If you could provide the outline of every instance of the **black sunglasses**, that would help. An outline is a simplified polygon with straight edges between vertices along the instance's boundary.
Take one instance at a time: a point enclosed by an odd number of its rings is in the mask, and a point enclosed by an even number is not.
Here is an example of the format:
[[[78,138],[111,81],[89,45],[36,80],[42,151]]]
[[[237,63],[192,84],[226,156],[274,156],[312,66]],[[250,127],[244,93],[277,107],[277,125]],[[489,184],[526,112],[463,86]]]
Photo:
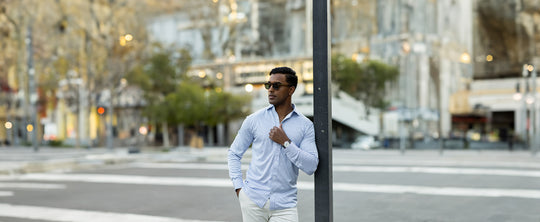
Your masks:
[[[264,85],[267,90],[271,88],[269,87],[272,87],[276,90],[280,90],[278,89],[282,86],[292,86],[290,85],[283,84],[279,82],[272,83],[268,82],[264,84]]]

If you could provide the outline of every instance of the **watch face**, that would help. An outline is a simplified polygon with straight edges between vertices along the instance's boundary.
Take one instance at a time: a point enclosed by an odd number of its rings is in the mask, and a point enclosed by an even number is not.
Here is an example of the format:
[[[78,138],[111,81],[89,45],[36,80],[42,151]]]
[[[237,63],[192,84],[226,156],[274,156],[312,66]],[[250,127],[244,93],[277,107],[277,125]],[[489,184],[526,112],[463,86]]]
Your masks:
[[[285,148],[289,146],[290,142],[289,144],[289,141],[285,141],[283,145]]]

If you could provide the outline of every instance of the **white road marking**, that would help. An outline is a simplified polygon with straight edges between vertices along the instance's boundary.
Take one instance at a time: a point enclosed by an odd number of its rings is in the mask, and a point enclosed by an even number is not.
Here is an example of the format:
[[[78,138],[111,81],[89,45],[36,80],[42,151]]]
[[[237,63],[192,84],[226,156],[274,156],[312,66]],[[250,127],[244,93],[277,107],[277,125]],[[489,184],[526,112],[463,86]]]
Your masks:
[[[93,222],[97,221],[104,222],[116,222],[120,221],[139,222],[203,222],[200,220],[189,220],[173,218],[154,216],[134,214],[114,213],[109,212],[89,211],[56,208],[18,205],[0,204],[0,216],[7,217],[41,220],[59,221],[82,222]]]
[[[382,166],[364,166],[342,165],[336,165],[332,167],[334,172],[365,172],[388,173],[415,173],[438,174],[474,175],[484,175],[507,176],[539,177],[540,177],[540,171],[526,170],[495,169],[467,168],[430,167]],[[225,164],[207,164],[185,163],[137,163],[132,165],[141,168],[175,169],[192,169],[215,170],[228,170],[228,166]],[[242,169],[246,170],[249,167],[246,165],[242,165]]]
[[[479,197],[512,197],[521,198],[540,199],[540,191],[524,189],[503,189],[481,188],[449,187],[410,186],[402,185],[368,184],[350,183],[333,183],[334,191],[356,192],[387,193],[397,194],[410,193],[428,195],[458,196]],[[53,181],[89,182],[96,183],[138,184],[155,185],[184,186],[189,186],[224,187],[231,188],[232,182],[228,179],[206,178],[170,177],[159,177],[137,176],[101,174],[28,174],[17,176],[9,176],[13,180]],[[315,185],[311,182],[304,182],[302,181],[298,183],[298,189],[313,190]]]
[[[0,191],[0,197],[5,196],[13,196],[13,192],[9,191]]]
[[[400,165],[423,166],[427,166],[425,167],[434,166],[459,167],[493,167],[516,168],[533,168],[540,169],[540,163],[536,162],[532,162],[500,161],[481,161],[459,160],[432,160],[420,159],[398,160],[394,159],[392,160],[388,160],[376,159],[378,157],[373,157],[374,159],[368,159],[364,158],[353,159],[347,158],[339,158],[339,160],[334,160],[334,162],[338,162],[341,164],[360,164],[367,165],[365,164],[378,165]]]
[[[11,179],[20,180],[43,181],[60,181],[81,182],[104,183],[131,184],[165,185],[178,186],[176,185],[187,186],[197,186],[220,187],[228,187],[232,186],[232,182],[227,179],[203,178],[173,177],[154,177],[144,176],[122,175],[100,174],[26,174],[24,175],[0,177],[0,179],[11,177]]]
[[[369,172],[392,173],[415,173],[438,174],[447,174],[470,175],[486,175],[509,176],[537,177],[540,177],[540,171],[524,170],[489,169],[469,168],[455,168],[433,167],[388,167],[366,166],[334,166],[333,169],[334,171],[345,172]]]
[[[515,189],[503,189],[481,188],[442,187],[414,186],[392,185],[370,184],[340,183],[334,183],[333,185],[334,191],[364,192],[375,193],[389,193],[402,194],[409,193],[425,195],[461,196],[470,197],[512,197],[519,198],[540,199],[540,191],[535,190]],[[306,184],[298,184],[298,187],[305,189],[313,190],[313,184],[308,183]]]
[[[226,164],[213,164],[191,163],[142,163],[138,162],[140,163],[134,163],[130,166],[141,168],[166,169],[194,169],[215,170],[228,170],[228,165]],[[244,170],[248,169],[248,165],[241,165],[242,169]]]
[[[65,189],[66,187],[65,185],[61,184],[53,184],[33,183],[0,183],[0,188],[14,188],[19,189],[17,188],[24,189]]]

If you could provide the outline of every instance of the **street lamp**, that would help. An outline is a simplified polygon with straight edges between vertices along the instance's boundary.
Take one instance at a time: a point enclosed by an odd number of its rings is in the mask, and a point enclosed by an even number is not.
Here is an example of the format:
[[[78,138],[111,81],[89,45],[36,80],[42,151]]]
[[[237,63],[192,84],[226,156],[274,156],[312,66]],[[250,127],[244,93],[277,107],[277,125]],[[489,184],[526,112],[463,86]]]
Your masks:
[[[26,128],[28,132],[33,132],[34,128],[32,124],[27,124],[27,127]]]
[[[470,55],[466,52],[465,52],[460,56],[460,60],[462,63],[469,64],[471,60],[471,59]]]
[[[130,34],[126,34],[124,37],[125,40],[129,42],[129,41],[133,40],[133,36]]]
[[[488,62],[492,62],[493,60],[493,56],[490,54],[486,56],[486,61]]]
[[[132,41],[133,40],[133,36],[130,34],[126,34],[119,37],[119,44],[122,46],[126,46],[128,42]]]
[[[406,54],[408,54],[410,52],[411,48],[410,43],[408,41],[404,41],[402,44],[402,51]]]
[[[246,84],[245,87],[245,91],[249,93],[253,91],[253,85],[251,84]]]
[[[538,133],[539,127],[537,123],[538,114],[537,113],[536,95],[537,93],[536,86],[536,82],[537,76],[535,66],[528,64],[523,65],[522,73],[523,81],[525,85],[525,92],[522,94],[519,91],[519,83],[517,84],[516,89],[516,93],[514,96],[514,100],[523,100],[522,105],[523,109],[522,114],[522,118],[520,118],[522,132],[525,139],[525,146],[530,149],[532,154],[535,155],[537,151],[537,139],[535,134]],[[520,93],[518,97],[517,93]],[[532,81],[532,84],[529,82]]]
[[[8,130],[12,128],[12,123],[8,121],[4,124],[4,125],[7,130],[8,128]]]

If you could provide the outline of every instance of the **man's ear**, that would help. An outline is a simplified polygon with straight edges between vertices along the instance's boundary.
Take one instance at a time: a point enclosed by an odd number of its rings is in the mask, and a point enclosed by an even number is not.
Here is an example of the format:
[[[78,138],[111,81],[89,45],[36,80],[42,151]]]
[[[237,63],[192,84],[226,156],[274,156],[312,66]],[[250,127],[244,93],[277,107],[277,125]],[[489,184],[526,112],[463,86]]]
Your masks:
[[[289,86],[289,94],[291,97],[294,92],[295,92],[296,88],[295,86],[291,86],[290,88]]]

